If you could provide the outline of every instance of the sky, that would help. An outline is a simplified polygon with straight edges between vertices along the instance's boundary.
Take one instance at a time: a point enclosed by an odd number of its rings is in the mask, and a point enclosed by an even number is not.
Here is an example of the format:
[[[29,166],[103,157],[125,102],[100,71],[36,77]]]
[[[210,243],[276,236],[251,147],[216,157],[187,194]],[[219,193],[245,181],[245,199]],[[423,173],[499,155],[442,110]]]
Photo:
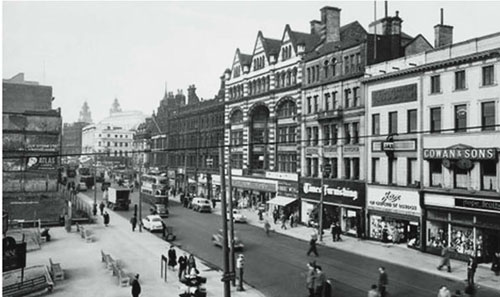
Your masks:
[[[107,117],[112,103],[116,97],[123,110],[140,110],[148,117],[156,110],[165,92],[165,88],[176,93],[178,89],[183,89],[185,94],[188,86],[194,84],[199,98],[212,99],[220,87],[220,78],[226,68],[230,68],[237,47],[244,53],[251,54],[260,29],[267,38],[281,39],[286,23],[295,31],[310,32],[310,20],[320,19],[320,8],[328,5],[341,8],[341,26],[357,20],[367,31],[369,23],[374,20],[374,6],[377,18],[384,17],[384,1],[374,1],[271,1],[254,2],[237,1],[215,2],[210,1],[126,2],[112,1],[52,2],[36,1],[32,2],[2,1],[2,61],[3,79],[9,78],[21,72],[25,73],[25,79],[53,87],[53,108],[61,107],[64,123],[77,122],[84,101],[88,102],[94,123]],[[430,43],[434,43],[434,26],[440,22],[440,8],[444,8],[444,24],[454,26],[453,41],[459,42],[500,31],[500,1],[388,1],[389,15],[394,16],[397,9],[403,21],[402,30],[413,37],[421,33]]]

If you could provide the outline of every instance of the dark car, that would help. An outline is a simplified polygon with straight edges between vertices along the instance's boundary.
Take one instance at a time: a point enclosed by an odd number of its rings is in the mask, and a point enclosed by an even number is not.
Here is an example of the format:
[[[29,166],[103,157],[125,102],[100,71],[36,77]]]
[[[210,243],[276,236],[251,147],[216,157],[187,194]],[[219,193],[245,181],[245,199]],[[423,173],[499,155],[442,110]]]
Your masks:
[[[107,190],[111,185],[111,183],[109,182],[103,182],[101,186],[101,191],[103,191],[103,192]]]

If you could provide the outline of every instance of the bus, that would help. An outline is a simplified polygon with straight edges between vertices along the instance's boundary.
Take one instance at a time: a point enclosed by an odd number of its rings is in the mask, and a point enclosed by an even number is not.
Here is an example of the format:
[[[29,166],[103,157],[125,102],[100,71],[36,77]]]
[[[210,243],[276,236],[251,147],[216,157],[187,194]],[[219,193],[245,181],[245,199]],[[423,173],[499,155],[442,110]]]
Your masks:
[[[159,176],[147,174],[143,174],[141,177],[141,182],[140,193],[142,200],[151,205],[154,206],[158,204],[168,206],[168,178],[163,176]]]

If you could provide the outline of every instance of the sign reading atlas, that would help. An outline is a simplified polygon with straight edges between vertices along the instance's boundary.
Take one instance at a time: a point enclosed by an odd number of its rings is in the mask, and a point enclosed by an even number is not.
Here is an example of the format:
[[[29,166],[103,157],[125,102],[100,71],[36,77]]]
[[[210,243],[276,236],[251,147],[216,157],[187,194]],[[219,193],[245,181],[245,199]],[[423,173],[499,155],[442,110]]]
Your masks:
[[[27,162],[26,166],[28,170],[52,170],[56,168],[57,164],[57,157],[51,156],[40,156],[38,157],[31,157],[27,158]]]
[[[455,147],[450,148],[438,149],[424,149],[423,154],[425,159],[451,159],[455,160],[457,159],[480,160],[495,160],[497,157],[497,153],[496,148],[475,148]]]
[[[353,200],[357,200],[358,198],[358,192],[347,188],[329,188],[329,186],[328,185],[324,185],[324,195],[334,195],[338,196],[349,197],[353,199]],[[321,193],[321,187],[316,187],[309,183],[304,183],[303,190],[305,194],[310,193]]]

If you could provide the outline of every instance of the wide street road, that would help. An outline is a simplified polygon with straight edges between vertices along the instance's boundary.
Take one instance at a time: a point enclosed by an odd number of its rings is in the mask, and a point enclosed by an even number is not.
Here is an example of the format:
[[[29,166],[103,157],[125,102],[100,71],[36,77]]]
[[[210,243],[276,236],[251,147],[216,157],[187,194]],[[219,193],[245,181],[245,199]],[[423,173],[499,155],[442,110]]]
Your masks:
[[[379,261],[335,249],[322,247],[318,247],[319,257],[307,256],[308,243],[297,239],[273,233],[268,238],[262,229],[246,224],[235,224],[235,230],[246,246],[243,252],[246,258],[244,278],[246,282],[255,287],[267,296],[272,297],[300,297],[307,296],[305,281],[306,265],[308,261],[316,260],[317,264],[321,265],[328,278],[333,279],[334,289],[334,296],[357,297],[365,297],[371,284],[376,284],[378,279],[378,272],[377,268],[381,265],[385,266],[389,277],[389,296],[416,297],[435,297],[440,286],[444,285],[453,290],[465,288],[462,283],[417,271],[410,268]],[[211,235],[221,228],[221,216],[213,214],[195,212],[185,208],[174,202],[170,206],[170,217],[164,220],[168,226],[173,226],[177,237],[175,244],[188,251],[192,252],[198,257],[218,268],[222,267],[222,250],[211,243]],[[480,288],[476,296],[485,297],[498,296],[498,291]],[[120,211],[116,212],[128,218],[132,215],[133,206],[129,212]],[[138,194],[136,190],[132,195],[132,204],[138,203]],[[148,215],[149,207],[143,203],[143,215]]]

